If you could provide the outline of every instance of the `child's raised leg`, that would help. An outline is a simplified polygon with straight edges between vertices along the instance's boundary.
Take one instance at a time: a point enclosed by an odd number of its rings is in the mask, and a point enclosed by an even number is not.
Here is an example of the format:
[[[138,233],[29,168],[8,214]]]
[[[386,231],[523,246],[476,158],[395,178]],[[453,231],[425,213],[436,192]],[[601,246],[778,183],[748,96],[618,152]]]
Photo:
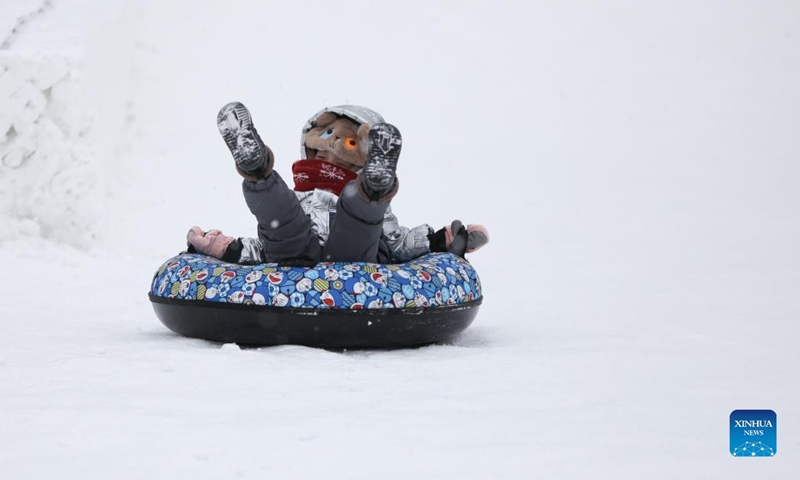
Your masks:
[[[311,221],[304,213],[295,194],[285,183],[278,173],[273,171],[274,157],[270,149],[264,144],[254,126],[249,111],[240,102],[234,102],[224,106],[220,111],[217,120],[219,130],[235,160],[237,170],[245,179],[242,187],[245,200],[251,212],[258,220],[258,235],[263,244],[265,261],[288,261],[319,262],[321,249],[318,238],[311,228]]]
[[[318,238],[311,228],[311,222],[302,209],[296,195],[285,183],[278,173],[273,171],[264,181],[255,182],[244,180],[243,185],[244,198],[251,212],[258,221],[258,237],[262,240],[266,262],[274,262],[294,260],[315,263],[320,260],[321,248]]]
[[[383,227],[384,216],[398,188],[398,182],[395,174],[402,143],[400,132],[394,126],[387,124],[377,124],[370,129],[368,150],[366,163],[358,178],[347,184],[340,194],[336,210],[336,214],[322,257],[324,261],[370,262],[379,262],[378,254]]]

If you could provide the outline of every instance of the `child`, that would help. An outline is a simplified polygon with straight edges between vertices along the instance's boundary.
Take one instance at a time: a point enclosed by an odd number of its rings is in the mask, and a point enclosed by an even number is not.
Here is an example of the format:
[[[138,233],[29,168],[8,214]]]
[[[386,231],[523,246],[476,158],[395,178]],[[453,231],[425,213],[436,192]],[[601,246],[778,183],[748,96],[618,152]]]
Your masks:
[[[271,262],[313,264],[324,261],[403,263],[430,252],[448,251],[463,257],[488,243],[488,231],[481,225],[464,226],[457,220],[436,232],[425,224],[413,228],[401,227],[390,209],[390,202],[400,188],[395,173],[402,143],[398,128],[384,122],[379,114],[365,107],[346,105],[323,109],[308,121],[302,131],[302,159],[292,165],[295,187],[293,192],[274,169],[273,152],[264,144],[254,126],[249,112],[243,104],[234,102],[222,107],[217,118],[218,128],[235,161],[236,168],[242,177],[245,201],[258,222],[258,238],[235,238],[223,235],[219,230],[204,231],[194,225],[186,236],[190,250],[238,264],[253,264]]]

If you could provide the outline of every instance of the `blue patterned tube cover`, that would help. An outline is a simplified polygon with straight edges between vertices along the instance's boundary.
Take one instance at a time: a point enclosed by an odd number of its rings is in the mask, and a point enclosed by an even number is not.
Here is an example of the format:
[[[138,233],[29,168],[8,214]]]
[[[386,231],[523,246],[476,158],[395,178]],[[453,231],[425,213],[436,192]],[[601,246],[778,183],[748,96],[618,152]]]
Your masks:
[[[404,264],[386,264],[334,262],[320,263],[312,267],[282,266],[277,264],[243,265],[227,263],[205,255],[183,253],[166,261],[158,270],[151,285],[151,294],[156,297],[211,302],[302,308],[357,309],[361,308],[376,309],[449,306],[468,303],[480,299],[482,295],[479,277],[468,261],[449,253],[431,253]]]

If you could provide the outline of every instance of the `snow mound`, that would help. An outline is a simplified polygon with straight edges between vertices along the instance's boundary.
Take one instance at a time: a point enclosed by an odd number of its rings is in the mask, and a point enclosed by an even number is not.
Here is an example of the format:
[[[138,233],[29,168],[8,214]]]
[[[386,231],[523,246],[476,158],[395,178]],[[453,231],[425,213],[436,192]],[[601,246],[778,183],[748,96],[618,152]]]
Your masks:
[[[6,227],[0,231],[0,242],[23,235],[40,235],[45,238],[75,246],[86,245],[95,235],[94,221],[98,213],[98,166],[88,138],[91,122],[81,84],[82,58],[60,54],[49,55],[1,51],[0,56],[0,98],[5,99],[0,114],[0,192],[0,219]]]

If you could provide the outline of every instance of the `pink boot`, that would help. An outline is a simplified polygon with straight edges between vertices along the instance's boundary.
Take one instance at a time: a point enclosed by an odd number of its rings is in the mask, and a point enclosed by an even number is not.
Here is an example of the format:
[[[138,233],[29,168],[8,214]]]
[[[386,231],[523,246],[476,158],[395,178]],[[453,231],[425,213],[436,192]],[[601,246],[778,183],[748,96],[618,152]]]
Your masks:
[[[208,232],[204,232],[200,227],[192,226],[187,235],[187,240],[188,244],[194,247],[197,252],[198,252],[221,260],[228,247],[236,238],[223,235],[220,230],[212,230]]]

